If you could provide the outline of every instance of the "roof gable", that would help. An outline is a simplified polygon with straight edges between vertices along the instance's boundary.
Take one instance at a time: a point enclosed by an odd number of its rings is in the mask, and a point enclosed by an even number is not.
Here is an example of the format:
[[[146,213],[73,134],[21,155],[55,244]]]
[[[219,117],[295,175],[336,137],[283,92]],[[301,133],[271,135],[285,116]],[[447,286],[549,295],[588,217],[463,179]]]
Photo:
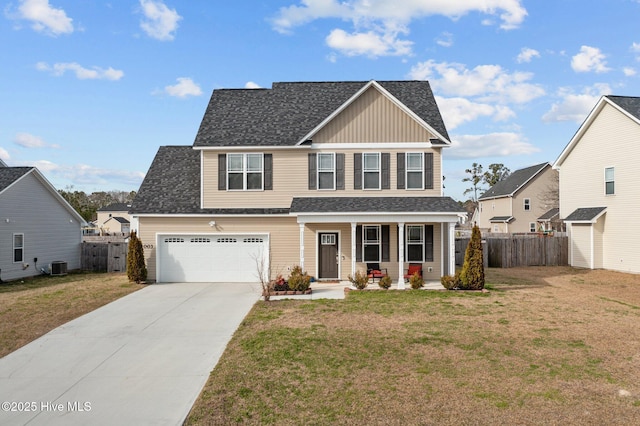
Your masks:
[[[550,163],[543,163],[518,170],[512,173],[505,179],[496,183],[496,184],[479,197],[479,200],[513,196],[516,192],[525,187],[527,183],[533,179],[548,167],[550,167]]]
[[[33,167],[2,167],[0,170],[0,195],[7,189],[13,185],[19,180],[33,170]]]
[[[593,122],[604,108],[607,104],[611,106],[633,121],[640,125],[640,97],[610,96],[602,96],[585,120],[581,125],[578,130],[553,164],[553,168],[559,168]]]
[[[4,163],[4,162],[1,158],[0,161],[0,167],[8,167],[6,163]]]
[[[368,88],[374,85],[382,92],[387,92],[389,97],[431,128],[436,136],[448,142],[449,138],[441,116],[428,82],[424,81],[393,81],[369,82],[310,82],[274,83],[271,89],[222,89],[214,90],[194,142],[193,148],[272,146],[295,146],[303,142],[326,122],[328,118],[347,106]]]

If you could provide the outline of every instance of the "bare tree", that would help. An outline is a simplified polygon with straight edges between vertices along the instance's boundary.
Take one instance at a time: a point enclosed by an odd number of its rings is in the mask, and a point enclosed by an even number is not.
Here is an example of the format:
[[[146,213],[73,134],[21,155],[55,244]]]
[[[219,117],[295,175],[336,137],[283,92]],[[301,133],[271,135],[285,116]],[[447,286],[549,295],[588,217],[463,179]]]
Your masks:
[[[259,254],[253,256],[255,262],[256,268],[256,275],[258,279],[261,286],[262,294],[265,301],[269,302],[272,293],[275,282],[270,279],[270,270],[264,255],[261,251]],[[270,256],[268,264],[270,265]]]
[[[473,194],[473,201],[477,203],[478,195],[478,191],[482,189],[481,185],[483,181],[483,166],[475,162],[472,164],[472,168],[464,170],[467,174],[471,175],[462,179],[463,182],[471,182],[472,186],[464,191],[464,195],[471,193]]]

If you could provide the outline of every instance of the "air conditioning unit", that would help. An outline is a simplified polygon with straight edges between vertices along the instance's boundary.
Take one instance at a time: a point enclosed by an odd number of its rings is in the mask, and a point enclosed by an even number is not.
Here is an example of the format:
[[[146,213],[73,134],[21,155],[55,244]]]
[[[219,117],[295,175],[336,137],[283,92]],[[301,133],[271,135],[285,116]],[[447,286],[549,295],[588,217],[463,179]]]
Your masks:
[[[62,276],[67,274],[67,262],[63,261],[53,261],[50,266],[51,274],[53,276]]]

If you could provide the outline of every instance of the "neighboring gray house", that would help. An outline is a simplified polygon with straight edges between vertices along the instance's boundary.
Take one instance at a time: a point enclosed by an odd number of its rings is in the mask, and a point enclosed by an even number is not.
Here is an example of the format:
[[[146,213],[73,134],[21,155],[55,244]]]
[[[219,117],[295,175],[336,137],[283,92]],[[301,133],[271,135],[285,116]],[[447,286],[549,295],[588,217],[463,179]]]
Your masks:
[[[10,280],[39,275],[43,267],[46,272],[52,263],[59,266],[64,264],[68,270],[80,269],[81,226],[85,224],[83,219],[64,199],[39,171],[33,167],[10,167],[0,166],[0,280]]]

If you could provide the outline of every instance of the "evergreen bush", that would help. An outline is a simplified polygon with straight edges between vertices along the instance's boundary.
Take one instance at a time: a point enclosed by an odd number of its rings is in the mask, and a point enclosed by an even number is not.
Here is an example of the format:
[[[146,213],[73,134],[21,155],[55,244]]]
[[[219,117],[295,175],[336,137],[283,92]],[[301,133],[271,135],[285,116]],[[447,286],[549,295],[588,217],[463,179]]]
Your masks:
[[[392,281],[390,276],[386,275],[380,279],[378,283],[379,287],[384,289],[388,289],[391,287]]]
[[[301,266],[295,265],[291,270],[290,276],[288,280],[288,286],[290,290],[295,291],[306,291],[310,286],[311,281],[311,277],[305,272],[303,272]]]
[[[420,274],[420,273],[416,271],[409,279],[410,284],[412,289],[419,289],[423,287],[424,285],[424,280]]]
[[[369,279],[366,273],[357,270],[354,276],[349,275],[348,278],[351,283],[358,289],[361,290],[366,288],[368,284],[369,280]]]
[[[464,261],[462,269],[460,273],[460,285],[461,289],[470,290],[480,290],[484,288],[485,281],[483,259],[483,252],[481,239],[481,235],[478,225],[473,226],[471,238],[466,249]]]
[[[143,246],[141,241],[137,236],[136,231],[131,231],[128,245],[127,264],[127,275],[129,280],[138,283],[145,282],[147,278],[147,269],[145,263]]]

